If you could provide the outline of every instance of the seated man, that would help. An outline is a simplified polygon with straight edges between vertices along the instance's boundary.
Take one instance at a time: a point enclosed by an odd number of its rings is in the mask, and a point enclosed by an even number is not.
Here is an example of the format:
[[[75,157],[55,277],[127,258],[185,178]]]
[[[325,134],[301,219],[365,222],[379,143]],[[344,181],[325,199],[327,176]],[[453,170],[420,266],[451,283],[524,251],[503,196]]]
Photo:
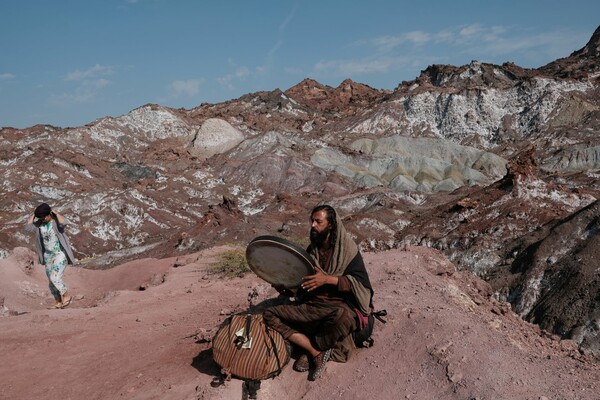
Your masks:
[[[303,353],[294,364],[294,369],[303,372],[310,370],[312,361],[312,373],[308,378],[314,380],[320,377],[325,370],[326,363],[335,350],[337,361],[346,361],[353,346],[351,334],[365,323],[370,312],[373,293],[368,274],[357,246],[345,229],[340,218],[331,206],[321,205],[312,210],[311,217],[310,244],[308,251],[317,262],[316,274],[303,277],[303,282],[295,294],[297,302],[267,308],[264,313],[265,322],[280,333],[288,340],[302,349]]]

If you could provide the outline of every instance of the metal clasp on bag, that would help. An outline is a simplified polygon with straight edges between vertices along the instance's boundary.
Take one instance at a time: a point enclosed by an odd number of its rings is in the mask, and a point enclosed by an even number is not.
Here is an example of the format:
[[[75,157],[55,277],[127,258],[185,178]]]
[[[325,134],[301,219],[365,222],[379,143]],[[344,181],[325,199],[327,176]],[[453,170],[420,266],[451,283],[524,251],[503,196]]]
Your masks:
[[[249,312],[246,316],[246,326],[239,329],[235,334],[236,338],[234,341],[235,344],[238,349],[250,349],[252,345],[252,338],[250,337],[251,323],[252,316]]]

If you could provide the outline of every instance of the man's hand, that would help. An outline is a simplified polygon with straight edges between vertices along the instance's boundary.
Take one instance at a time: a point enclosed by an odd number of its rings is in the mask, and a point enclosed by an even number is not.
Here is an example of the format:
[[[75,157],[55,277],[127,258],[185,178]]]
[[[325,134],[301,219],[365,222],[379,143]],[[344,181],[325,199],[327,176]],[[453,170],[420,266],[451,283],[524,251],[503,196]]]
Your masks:
[[[333,285],[338,285],[338,277],[333,276],[325,274],[321,269],[317,268],[315,274],[303,277],[303,282],[301,287],[309,292],[316,289],[321,286],[328,284]]]

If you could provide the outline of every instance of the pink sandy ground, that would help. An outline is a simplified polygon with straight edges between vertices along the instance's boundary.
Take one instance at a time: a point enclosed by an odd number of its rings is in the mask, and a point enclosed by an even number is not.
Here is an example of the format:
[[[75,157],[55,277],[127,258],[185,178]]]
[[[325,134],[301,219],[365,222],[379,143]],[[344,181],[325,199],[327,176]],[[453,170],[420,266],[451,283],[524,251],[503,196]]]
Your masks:
[[[210,382],[219,370],[211,358],[211,339],[220,323],[231,313],[246,310],[248,293],[255,289],[260,293],[259,301],[274,297],[276,293],[269,285],[251,273],[244,277],[226,280],[206,272],[227,247],[218,247],[176,258],[137,260],[103,271],[69,267],[64,277],[76,299],[66,310],[50,310],[45,307],[52,304],[43,267],[33,263],[33,253],[20,247],[0,263],[0,399],[242,399],[246,397],[241,381],[235,379],[218,388],[211,387]],[[401,250],[363,254],[376,294],[376,307],[388,310],[387,324],[376,324],[375,346],[369,349],[358,349],[346,364],[329,362],[325,375],[316,382],[307,381],[307,374],[293,371],[290,363],[278,377],[263,381],[258,399],[478,399],[600,399],[600,370],[594,361],[580,354],[573,342],[560,340],[519,319],[506,304],[494,300],[490,286],[469,274],[458,272],[444,256],[430,248],[411,247]]]

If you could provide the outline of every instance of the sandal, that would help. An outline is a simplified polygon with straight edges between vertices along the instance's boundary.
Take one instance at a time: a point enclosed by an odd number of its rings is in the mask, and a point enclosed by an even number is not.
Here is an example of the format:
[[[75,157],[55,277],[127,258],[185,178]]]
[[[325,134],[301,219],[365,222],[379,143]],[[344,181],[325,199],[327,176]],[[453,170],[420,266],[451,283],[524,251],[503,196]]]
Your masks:
[[[69,296],[68,298],[64,300],[61,307],[59,308],[64,308],[68,306],[71,302],[73,298],[71,297],[73,296]]]
[[[309,359],[307,354],[305,353],[304,353],[294,362],[293,367],[294,370],[300,372],[305,372],[309,370],[310,368]]]
[[[311,376],[309,376],[309,380],[313,381],[317,379],[325,372],[326,368],[326,364],[330,356],[332,349],[327,350],[322,352],[313,359],[314,366],[314,370]]]

